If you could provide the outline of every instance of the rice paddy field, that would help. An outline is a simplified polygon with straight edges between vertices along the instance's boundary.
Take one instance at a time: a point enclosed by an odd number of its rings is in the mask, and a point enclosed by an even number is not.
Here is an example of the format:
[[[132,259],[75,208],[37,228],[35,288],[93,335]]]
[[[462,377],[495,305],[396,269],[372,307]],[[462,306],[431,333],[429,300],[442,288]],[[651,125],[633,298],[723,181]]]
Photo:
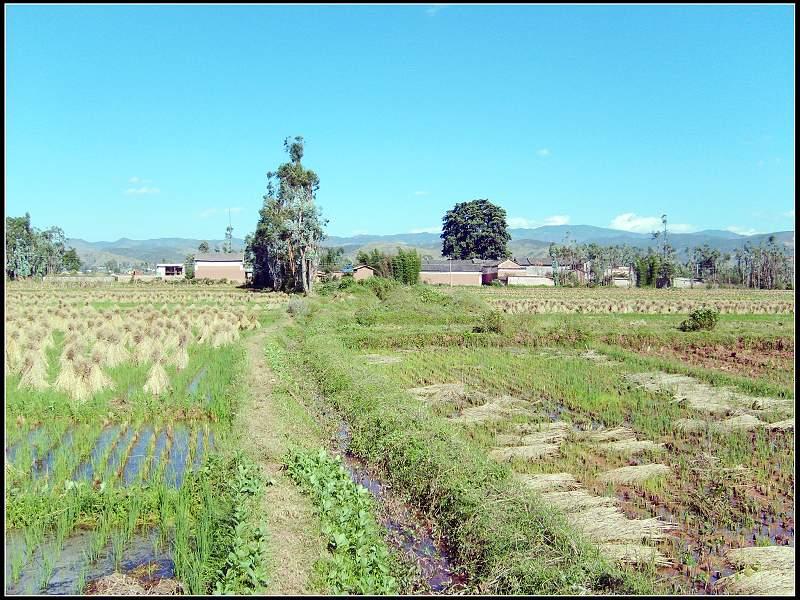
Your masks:
[[[269,312],[285,302],[284,297],[242,294],[239,290],[187,291],[110,288],[35,288],[23,286],[6,291],[5,408],[6,593],[74,593],[86,590],[92,580],[116,571],[146,570],[145,580],[180,578],[186,591],[204,593],[215,578],[212,525],[218,524],[225,499],[211,484],[228,469],[241,467],[217,461],[211,471],[208,458],[225,448],[239,398],[235,383],[245,365],[241,340],[261,326]]]
[[[701,290],[450,288],[399,285],[377,279],[324,285],[310,299],[216,287],[114,285],[94,288],[10,288],[6,296],[6,593],[108,592],[116,585],[138,585],[152,593],[270,593],[792,594],[794,587],[794,293],[727,289]],[[679,325],[693,308],[719,309],[719,322],[712,331],[681,332]]]

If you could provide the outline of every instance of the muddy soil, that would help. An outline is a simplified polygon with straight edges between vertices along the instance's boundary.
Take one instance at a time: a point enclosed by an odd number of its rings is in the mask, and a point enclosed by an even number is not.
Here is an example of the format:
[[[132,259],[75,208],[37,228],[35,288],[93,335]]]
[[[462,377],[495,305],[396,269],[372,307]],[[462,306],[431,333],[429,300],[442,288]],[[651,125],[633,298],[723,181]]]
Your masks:
[[[740,339],[734,347],[716,344],[688,344],[656,345],[622,344],[643,354],[682,361],[700,367],[721,371],[740,376],[777,378],[780,383],[791,385],[793,380],[794,349],[792,343],[785,343],[779,340],[773,344],[746,344]]]

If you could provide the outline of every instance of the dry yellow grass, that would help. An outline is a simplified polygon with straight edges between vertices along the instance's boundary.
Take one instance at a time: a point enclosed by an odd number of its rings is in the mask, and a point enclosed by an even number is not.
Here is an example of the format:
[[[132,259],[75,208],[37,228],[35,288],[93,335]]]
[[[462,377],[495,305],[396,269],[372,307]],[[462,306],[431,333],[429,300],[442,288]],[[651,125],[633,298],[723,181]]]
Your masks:
[[[795,552],[793,547],[783,546],[768,546],[766,547],[748,547],[729,550],[726,555],[726,560],[735,568],[742,570],[730,576],[722,578],[717,582],[717,589],[728,593],[750,595],[795,595]]]
[[[456,417],[451,417],[450,420],[464,424],[474,424],[495,421],[500,421],[511,417],[529,414],[533,407],[532,403],[510,396],[502,396],[482,405],[466,408]]]
[[[656,463],[642,465],[621,467],[598,475],[598,480],[602,482],[624,485],[637,484],[645,481],[650,478],[665,475],[670,472],[669,467],[665,465]]]

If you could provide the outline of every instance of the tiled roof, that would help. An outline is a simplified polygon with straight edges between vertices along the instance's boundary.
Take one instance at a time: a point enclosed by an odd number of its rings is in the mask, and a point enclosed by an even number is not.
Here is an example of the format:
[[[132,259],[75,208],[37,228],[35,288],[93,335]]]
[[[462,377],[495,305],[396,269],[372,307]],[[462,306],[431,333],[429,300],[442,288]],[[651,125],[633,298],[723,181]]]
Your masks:
[[[513,260],[518,264],[522,266],[552,266],[552,259],[548,257],[549,258],[534,258],[525,257],[521,258],[514,258]]]
[[[213,262],[234,261],[243,261],[243,253],[221,253],[199,253],[195,255],[195,261]]]
[[[421,268],[421,272],[448,272],[452,270],[452,272],[481,272],[483,269],[483,265],[474,262],[470,260],[452,260],[454,261],[428,262],[422,263]]]

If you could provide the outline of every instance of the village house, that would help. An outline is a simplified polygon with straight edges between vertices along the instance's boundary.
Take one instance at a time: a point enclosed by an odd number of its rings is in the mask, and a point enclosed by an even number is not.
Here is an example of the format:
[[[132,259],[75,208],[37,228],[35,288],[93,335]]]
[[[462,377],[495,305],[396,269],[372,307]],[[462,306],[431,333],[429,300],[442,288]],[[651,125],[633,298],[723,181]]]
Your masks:
[[[224,279],[242,284],[247,281],[247,274],[244,264],[242,253],[200,253],[195,256],[194,267],[194,276],[199,279],[203,278],[220,280]]]
[[[375,272],[373,268],[367,265],[363,264],[355,265],[350,272],[355,280],[361,280],[369,278],[374,276]]]
[[[684,277],[674,277],[672,281],[672,287],[677,288],[688,288],[703,287],[704,283],[703,280],[694,278]]]
[[[606,269],[604,273],[605,277],[610,279],[613,286],[618,287],[635,287],[636,277],[635,270],[630,266],[619,266],[615,265]]]
[[[515,270],[508,270],[508,275],[506,279],[507,285],[514,286],[554,286],[552,259],[540,259],[525,257],[523,258],[514,258],[513,262],[520,267]]]
[[[178,279],[185,279],[184,265],[181,263],[161,263],[156,265],[156,277],[160,277],[167,280]]]
[[[512,259],[507,259],[500,261],[497,266],[498,278],[502,283],[508,283],[509,277],[513,277],[523,275],[525,274],[525,268]]]
[[[523,258],[516,258],[513,260],[525,270],[525,275],[531,276],[542,277],[553,276],[553,262],[551,258],[546,258],[542,259],[525,257]]]
[[[488,273],[493,267],[484,267],[481,260],[477,262],[470,260],[451,260],[447,261],[431,261],[422,263],[420,271],[420,283],[460,286],[480,286],[483,282],[484,269],[486,268]]]

